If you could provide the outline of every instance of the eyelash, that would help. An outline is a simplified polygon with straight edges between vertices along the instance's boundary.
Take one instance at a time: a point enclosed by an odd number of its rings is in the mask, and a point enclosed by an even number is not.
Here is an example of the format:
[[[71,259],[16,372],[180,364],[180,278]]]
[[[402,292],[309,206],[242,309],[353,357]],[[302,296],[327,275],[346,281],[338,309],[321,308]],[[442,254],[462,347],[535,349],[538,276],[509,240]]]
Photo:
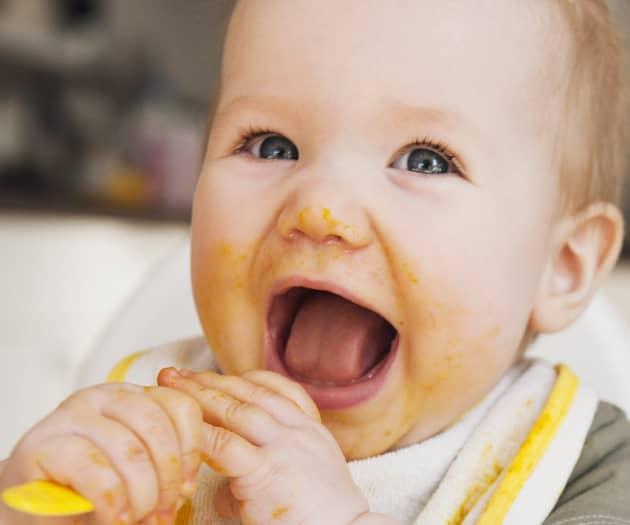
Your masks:
[[[401,154],[406,154],[417,148],[425,148],[430,149],[437,153],[441,154],[452,166],[457,174],[464,174],[462,163],[457,156],[447,144],[441,141],[432,139],[428,137],[418,138],[411,142],[409,146],[405,146],[396,156],[397,157]]]
[[[240,130],[238,134],[238,142],[232,149],[234,154],[240,154],[244,153],[244,149],[247,144],[252,140],[260,136],[268,134],[272,134],[281,135],[281,134],[273,130],[269,129],[256,127],[252,126],[248,126]]]
[[[442,155],[451,164],[458,174],[464,174],[462,163],[457,156],[448,145],[441,141],[432,139],[428,137],[418,138],[411,142],[396,154],[396,157],[409,152],[418,147],[428,148]],[[270,129],[251,126],[240,129],[238,142],[233,148],[233,154],[241,154],[245,152],[245,148],[249,142],[261,136],[268,134],[283,136],[282,134]]]

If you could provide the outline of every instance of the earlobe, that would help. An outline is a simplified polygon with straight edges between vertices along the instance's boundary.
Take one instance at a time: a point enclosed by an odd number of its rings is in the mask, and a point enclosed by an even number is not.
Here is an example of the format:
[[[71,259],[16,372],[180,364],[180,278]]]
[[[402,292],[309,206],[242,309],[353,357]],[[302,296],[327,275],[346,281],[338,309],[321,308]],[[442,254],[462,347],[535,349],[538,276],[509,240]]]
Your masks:
[[[576,214],[568,216],[556,225],[557,236],[541,281],[537,297],[530,320],[530,329],[537,333],[553,332],[563,329],[575,321],[589,303],[592,296],[606,276],[615,265],[622,245],[624,225],[621,211],[613,203],[593,203]]]

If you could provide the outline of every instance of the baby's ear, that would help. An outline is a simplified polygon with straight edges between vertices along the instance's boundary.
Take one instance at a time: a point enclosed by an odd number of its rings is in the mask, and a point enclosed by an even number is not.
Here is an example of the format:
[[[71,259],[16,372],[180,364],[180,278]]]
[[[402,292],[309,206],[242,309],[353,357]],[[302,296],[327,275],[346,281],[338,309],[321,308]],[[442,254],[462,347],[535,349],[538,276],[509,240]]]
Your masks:
[[[599,202],[590,205],[578,213],[568,216],[557,223],[552,251],[543,274],[530,320],[530,329],[537,333],[555,332],[567,327],[580,315],[603,280],[614,266],[622,246],[624,225],[623,217],[619,209],[612,204]]]

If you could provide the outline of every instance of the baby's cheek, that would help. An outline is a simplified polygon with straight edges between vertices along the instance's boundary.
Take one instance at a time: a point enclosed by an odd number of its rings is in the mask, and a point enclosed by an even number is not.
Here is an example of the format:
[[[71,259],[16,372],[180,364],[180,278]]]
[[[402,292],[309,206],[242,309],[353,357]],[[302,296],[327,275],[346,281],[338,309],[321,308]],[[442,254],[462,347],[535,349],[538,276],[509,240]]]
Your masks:
[[[250,368],[254,360],[250,357],[256,346],[253,333],[251,305],[247,299],[245,274],[248,257],[247,251],[227,241],[219,241],[208,246],[206,250],[193,250],[192,277],[193,290],[198,314],[205,334],[211,347],[221,364],[226,364],[231,372],[235,372]],[[235,361],[233,348],[242,348]]]

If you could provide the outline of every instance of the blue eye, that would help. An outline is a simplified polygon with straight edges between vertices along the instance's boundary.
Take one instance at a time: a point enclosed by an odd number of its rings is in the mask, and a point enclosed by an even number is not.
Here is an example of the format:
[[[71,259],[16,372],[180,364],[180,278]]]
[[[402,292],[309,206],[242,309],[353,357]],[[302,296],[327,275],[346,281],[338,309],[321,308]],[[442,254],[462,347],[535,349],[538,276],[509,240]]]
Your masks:
[[[246,142],[239,150],[239,152],[247,152],[258,158],[269,160],[299,160],[299,153],[296,146],[287,138],[276,134],[266,134],[262,135],[258,134],[251,137],[246,137]]]
[[[455,171],[450,160],[446,155],[425,147],[420,147],[410,150],[391,166],[400,169],[428,175],[435,175],[451,173]]]

